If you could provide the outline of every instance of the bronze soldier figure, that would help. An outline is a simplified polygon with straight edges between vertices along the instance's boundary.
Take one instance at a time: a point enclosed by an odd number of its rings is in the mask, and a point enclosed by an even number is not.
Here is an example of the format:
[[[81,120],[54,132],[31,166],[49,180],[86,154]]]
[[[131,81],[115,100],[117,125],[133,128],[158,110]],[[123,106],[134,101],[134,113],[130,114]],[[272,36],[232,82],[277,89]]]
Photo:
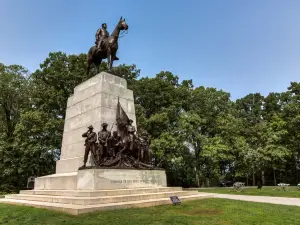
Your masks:
[[[110,143],[111,147],[110,151],[112,156],[115,157],[116,155],[119,151],[121,144],[121,137],[119,136],[117,131],[113,131],[113,134],[111,138],[110,139]]]
[[[97,135],[94,131],[93,133],[93,127],[91,124],[88,128],[88,131],[82,134],[82,137],[85,137],[85,148],[84,163],[83,168],[86,167],[86,166],[87,161],[88,157],[90,151],[93,157],[95,155],[96,143],[97,139]]]
[[[102,159],[107,156],[108,156],[109,144],[109,139],[111,135],[111,132],[106,130],[108,125],[107,123],[103,123],[102,126],[102,130],[98,132],[99,147],[101,159]]]
[[[127,127],[127,131],[130,143],[130,148],[128,149],[133,150],[134,140],[134,138],[136,130],[134,126],[132,125],[133,121],[134,120],[129,119]]]
[[[101,28],[98,29],[95,36],[96,37],[96,41],[95,42],[96,46],[99,51],[102,51],[103,41],[109,37],[109,32],[107,30],[107,24],[105,23],[103,23]],[[114,60],[118,60],[120,59],[116,56],[115,55]]]
[[[151,155],[149,147],[150,143],[150,141],[146,132],[143,132],[139,138],[139,143],[140,145],[138,151],[139,149],[139,160],[143,162],[143,163],[150,164],[151,159]]]

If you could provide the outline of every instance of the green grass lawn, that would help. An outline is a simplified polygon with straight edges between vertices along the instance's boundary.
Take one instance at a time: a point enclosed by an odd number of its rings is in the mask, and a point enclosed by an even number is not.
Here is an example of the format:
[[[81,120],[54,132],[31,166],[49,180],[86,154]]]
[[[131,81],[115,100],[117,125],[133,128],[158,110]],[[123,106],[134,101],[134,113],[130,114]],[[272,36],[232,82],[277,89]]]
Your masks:
[[[4,204],[0,204],[0,224],[21,225],[25,224],[32,225],[36,224],[51,225],[58,225],[62,224],[73,225],[87,225],[92,224],[103,225],[112,225],[116,224],[121,225],[157,225],[166,224],[170,225],[174,224],[179,225],[208,224],[210,225],[217,224],[300,224],[300,207],[275,205],[260,203],[249,202],[221,199],[202,199],[204,200],[188,201],[176,206],[169,205],[146,208],[134,209],[128,209],[93,213],[74,216],[48,210],[29,207]]]
[[[231,194],[246,195],[265,196],[269,196],[286,197],[290,197],[299,198],[300,196],[300,191],[295,187],[290,187],[286,190],[288,191],[281,191],[277,188],[279,187],[264,187],[260,190],[256,188],[246,188],[244,189],[240,192],[230,191],[230,189],[228,188],[211,188],[199,189],[200,192],[218,193],[221,194]]]

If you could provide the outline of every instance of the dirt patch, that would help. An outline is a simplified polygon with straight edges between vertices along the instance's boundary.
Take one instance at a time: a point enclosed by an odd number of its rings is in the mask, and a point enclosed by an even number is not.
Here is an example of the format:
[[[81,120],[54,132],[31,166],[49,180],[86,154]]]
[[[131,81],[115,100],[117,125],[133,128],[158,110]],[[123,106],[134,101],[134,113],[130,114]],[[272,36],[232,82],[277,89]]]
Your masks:
[[[223,211],[222,210],[214,209],[192,209],[194,210],[187,211],[182,214],[184,214],[192,216],[210,216],[223,214]]]

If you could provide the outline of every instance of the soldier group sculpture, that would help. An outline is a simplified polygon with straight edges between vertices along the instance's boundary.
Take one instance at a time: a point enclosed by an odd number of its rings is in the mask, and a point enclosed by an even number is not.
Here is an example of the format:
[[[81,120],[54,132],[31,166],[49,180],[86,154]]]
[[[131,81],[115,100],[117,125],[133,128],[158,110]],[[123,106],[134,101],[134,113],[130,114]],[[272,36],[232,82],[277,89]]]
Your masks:
[[[88,158],[90,152],[94,167],[133,168],[154,168],[151,164],[151,154],[149,148],[149,141],[146,134],[138,135],[135,134],[136,130],[132,124],[133,122],[126,114],[118,101],[116,121],[117,130],[111,135],[111,131],[114,125],[113,123],[110,131],[107,130],[108,124],[106,123],[102,123],[102,130],[98,132],[98,136],[94,130],[92,125],[89,126],[87,132],[83,133],[82,137],[85,137],[85,152],[83,165],[79,169],[85,169]]]

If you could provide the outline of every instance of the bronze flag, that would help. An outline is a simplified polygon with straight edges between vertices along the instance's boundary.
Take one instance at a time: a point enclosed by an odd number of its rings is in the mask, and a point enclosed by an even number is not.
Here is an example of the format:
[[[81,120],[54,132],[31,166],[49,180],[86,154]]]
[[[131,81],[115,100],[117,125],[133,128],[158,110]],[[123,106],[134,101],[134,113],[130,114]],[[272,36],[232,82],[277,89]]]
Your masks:
[[[117,127],[120,135],[122,139],[127,135],[127,131],[126,127],[129,122],[129,119],[126,113],[122,107],[119,101],[119,97],[118,99],[117,110],[116,115]]]

